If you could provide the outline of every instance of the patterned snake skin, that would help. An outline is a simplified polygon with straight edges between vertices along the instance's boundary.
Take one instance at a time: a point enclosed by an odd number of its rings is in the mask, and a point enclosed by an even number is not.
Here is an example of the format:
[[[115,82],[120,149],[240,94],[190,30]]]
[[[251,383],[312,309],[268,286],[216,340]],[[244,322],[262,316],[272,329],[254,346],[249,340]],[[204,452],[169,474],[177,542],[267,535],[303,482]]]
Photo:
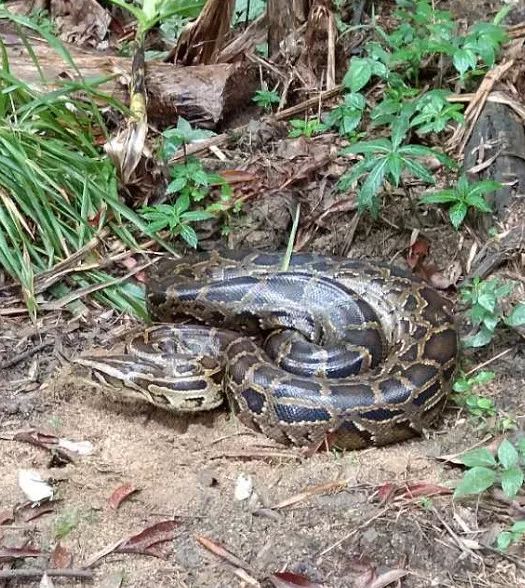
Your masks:
[[[286,271],[281,271],[282,254],[216,252],[178,260],[165,260],[155,266],[148,277],[147,302],[153,320],[164,324],[149,329],[129,342],[126,355],[90,356],[76,360],[104,379],[121,383],[131,393],[161,407],[182,412],[210,409],[221,403],[224,385],[242,421],[278,441],[313,446],[327,439],[333,447],[355,448],[392,443],[421,433],[440,413],[449,390],[457,359],[457,336],[449,303],[432,288],[403,270],[390,265],[307,254],[294,254]],[[203,324],[180,324],[185,317]]]

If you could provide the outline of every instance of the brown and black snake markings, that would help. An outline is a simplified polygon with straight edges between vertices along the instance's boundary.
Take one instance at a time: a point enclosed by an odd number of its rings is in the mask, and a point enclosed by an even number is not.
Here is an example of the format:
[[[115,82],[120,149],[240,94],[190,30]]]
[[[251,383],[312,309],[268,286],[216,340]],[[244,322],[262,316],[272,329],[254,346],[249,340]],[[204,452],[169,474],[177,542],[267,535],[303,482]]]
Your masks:
[[[309,254],[294,254],[286,271],[281,271],[282,253],[216,252],[178,260],[165,260],[156,265],[148,277],[147,298],[151,318],[159,324],[132,339],[124,355],[81,357],[75,361],[85,366],[106,383],[119,382],[128,393],[167,409],[187,412],[213,408],[222,402],[223,387],[244,423],[281,442],[315,446],[327,438],[332,446],[355,448],[392,443],[416,435],[438,418],[451,385],[457,357],[457,335],[448,301],[423,282],[395,266]],[[194,324],[184,324],[189,317]]]

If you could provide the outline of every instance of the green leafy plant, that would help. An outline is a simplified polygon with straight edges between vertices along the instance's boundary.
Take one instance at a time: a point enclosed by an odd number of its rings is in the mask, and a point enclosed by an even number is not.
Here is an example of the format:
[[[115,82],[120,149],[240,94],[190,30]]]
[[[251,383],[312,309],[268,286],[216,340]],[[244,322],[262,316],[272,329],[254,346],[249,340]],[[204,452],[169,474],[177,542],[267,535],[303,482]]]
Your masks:
[[[148,229],[150,233],[155,233],[162,230],[168,230],[172,236],[181,236],[189,246],[195,248],[198,243],[198,238],[194,229],[191,225],[192,222],[207,220],[214,217],[214,215],[204,210],[190,210],[190,198],[187,196],[181,196],[172,204],[160,204],[149,207],[144,207],[141,211],[143,217],[150,223]]]
[[[510,498],[514,498],[522,487],[524,480],[525,450],[525,438],[523,438],[515,445],[507,439],[503,440],[499,446],[495,457],[487,448],[477,448],[460,456],[460,461],[468,468],[455,490],[454,499],[469,495],[479,494],[494,486],[500,486],[505,495]]]
[[[309,119],[292,119],[289,121],[292,128],[289,133],[289,137],[294,138],[302,136],[310,138],[325,131],[326,127],[323,123],[316,118],[311,118]]]
[[[173,17],[194,18],[199,14],[206,0],[142,0],[142,6],[122,0],[108,0],[113,4],[131,13],[137,21],[138,25],[138,38],[143,37],[146,32],[161,22],[165,22]]]
[[[162,142],[161,155],[163,159],[168,160],[178,149],[183,148],[185,160],[187,159],[186,148],[189,144],[206,139],[216,135],[213,131],[202,129],[194,129],[188,121],[180,116],[177,122],[177,126],[165,130],[162,134],[163,141]]]
[[[343,103],[331,110],[326,117],[324,121],[327,128],[336,128],[340,135],[348,138],[352,135],[359,125],[361,121],[366,105],[365,97],[360,93],[355,92],[346,93],[343,99]]]
[[[281,99],[278,93],[274,90],[257,90],[252,100],[259,106],[265,110],[270,111],[272,110],[273,106],[279,104]]]
[[[419,94],[419,90],[402,83],[393,87],[387,87],[384,93],[384,97],[372,110],[370,116],[374,126],[392,125],[400,116],[410,118],[413,114],[415,110],[414,98]]]
[[[450,92],[438,89],[429,91],[417,97],[419,90],[402,84],[397,87],[387,89],[383,100],[377,104],[371,113],[371,119],[375,126],[384,125],[391,125],[400,116],[409,116],[409,127],[414,128],[419,135],[424,135],[431,132],[438,133],[442,132],[451,121],[462,123],[464,118],[461,112],[464,107],[460,104],[449,103],[446,97]]]
[[[422,157],[435,157],[444,164],[451,166],[453,165],[449,158],[426,146],[410,144],[402,144],[408,129],[409,122],[408,117],[399,117],[392,126],[392,137],[359,142],[343,150],[342,155],[364,155],[363,159],[353,166],[349,172],[341,177],[339,184],[340,189],[347,190],[351,188],[363,178],[358,193],[358,206],[360,210],[369,210],[373,215],[377,215],[379,210],[379,202],[378,195],[386,180],[396,187],[400,185],[402,173],[407,173],[429,184],[434,184],[434,178],[418,159]]]
[[[189,158],[185,164],[176,165],[171,168],[172,181],[168,185],[167,194],[173,194],[177,197],[174,203],[164,204],[158,204],[142,208],[139,213],[148,222],[147,232],[152,235],[164,230],[169,231],[172,236],[180,236],[190,247],[196,247],[198,242],[197,235],[191,223],[212,219],[219,213],[231,208],[231,189],[228,183],[218,174],[207,172],[200,161],[194,158]],[[205,199],[208,195],[212,186],[220,187],[220,200],[204,208],[195,208],[195,204]]]
[[[505,551],[508,547],[517,542],[521,540],[525,535],[525,520],[521,520],[514,523],[508,531],[502,531],[497,537],[496,544],[499,550]]]
[[[374,75],[382,79],[386,78],[388,74],[388,70],[386,65],[380,61],[371,57],[359,58],[355,57],[350,60],[349,67],[342,81],[344,87],[352,93],[357,93],[367,85]]]
[[[456,230],[460,227],[470,209],[474,209],[487,213],[492,211],[485,199],[485,195],[494,191],[500,188],[501,184],[495,181],[487,180],[471,183],[467,180],[466,176],[461,176],[454,188],[447,189],[425,195],[421,199],[422,202],[429,204],[446,204],[449,208],[449,219]]]
[[[411,120],[411,125],[417,129],[418,134],[422,135],[430,132],[437,133],[441,133],[452,120],[460,124],[465,120],[462,114],[463,106],[459,104],[450,103],[446,97],[451,93],[444,90],[436,89],[424,94],[416,101],[414,110],[416,114]]]
[[[482,370],[473,376],[460,375],[453,384],[453,399],[459,405],[465,407],[471,416],[479,418],[494,416],[496,413],[494,402],[489,398],[482,396],[473,393],[473,389],[478,386],[488,384],[495,376],[494,372]]]
[[[504,316],[501,306],[501,300],[512,293],[515,285],[511,282],[502,282],[496,278],[485,280],[476,277],[472,282],[461,289],[461,300],[470,307],[467,311],[467,315],[476,332],[465,340],[464,344],[468,347],[480,347],[486,345],[492,340],[496,327],[502,322],[508,326],[520,326],[525,324],[525,302],[518,302],[508,314]]]
[[[67,280],[49,282],[48,272],[86,246],[103,230],[116,237],[121,243],[134,248],[140,247],[136,237],[145,233],[146,225],[140,217],[120,200],[115,167],[98,146],[108,133],[96,102],[101,100],[124,113],[126,108],[97,89],[102,79],[88,83],[67,81],[53,92],[40,92],[13,76],[5,56],[0,71],[0,150],[3,154],[0,163],[0,268],[20,284],[27,308],[34,317],[38,309],[37,297],[44,286],[53,297],[69,296],[74,288],[93,288],[92,296],[104,304],[118,308],[120,312],[146,317],[142,289],[133,283],[117,283],[111,275],[97,269],[68,272]],[[0,16],[43,36],[58,55],[74,68],[71,57],[58,40],[39,28],[30,20],[0,8]],[[72,297],[76,313],[85,310],[81,302]],[[163,247],[171,248],[156,237]],[[81,93],[83,100],[76,98]]]
[[[462,80],[468,72],[476,70],[480,66],[493,67],[497,55],[506,38],[505,33],[498,20],[493,23],[478,23],[471,28],[466,35],[457,35],[457,26],[451,12],[442,10],[436,10],[431,0],[396,0],[399,7],[394,15],[400,23],[389,35],[379,27],[375,27],[383,43],[380,51],[376,44],[369,55],[379,60],[393,70],[403,70],[403,78],[417,82],[422,62],[428,64],[429,59],[437,59],[441,57],[449,57]]]
[[[80,517],[79,513],[75,510],[71,510],[65,512],[57,517],[54,524],[54,533],[55,540],[59,541],[64,538],[75,529],[78,525],[80,521]]]
[[[456,33],[456,24],[451,13],[444,10],[436,10],[431,0],[423,0],[405,1],[401,0],[397,2],[399,9],[393,14],[401,24],[390,34],[380,33],[392,53],[390,60],[393,68],[403,66],[405,70],[403,75],[408,79],[418,81],[420,65],[432,57],[436,59],[441,55],[451,55],[460,37]]]
[[[453,62],[462,79],[469,70],[475,70],[480,62],[491,68],[494,64],[498,53],[501,47],[506,40],[506,33],[500,26],[490,23],[476,23],[471,30],[461,41],[453,54]]]

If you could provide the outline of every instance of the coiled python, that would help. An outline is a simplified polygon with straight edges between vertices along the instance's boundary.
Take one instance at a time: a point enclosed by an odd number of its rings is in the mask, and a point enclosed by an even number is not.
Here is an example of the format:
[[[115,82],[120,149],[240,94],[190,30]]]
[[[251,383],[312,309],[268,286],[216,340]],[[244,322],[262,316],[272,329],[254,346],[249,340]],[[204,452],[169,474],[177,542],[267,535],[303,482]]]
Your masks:
[[[281,442],[313,446],[327,439],[338,447],[354,448],[392,443],[418,434],[438,417],[450,387],[457,357],[457,335],[448,302],[431,287],[399,268],[385,264],[327,257],[313,254],[294,254],[286,271],[281,271],[282,255],[251,252],[213,253],[177,260],[165,260],[154,266],[147,280],[147,302],[152,319],[163,324],[150,328],[130,341],[125,355],[83,356],[75,361],[85,366],[106,383],[118,383],[130,393],[163,408],[178,411],[195,411],[213,408],[222,402],[224,386],[242,421]],[[200,324],[185,324],[180,321],[188,317]]]

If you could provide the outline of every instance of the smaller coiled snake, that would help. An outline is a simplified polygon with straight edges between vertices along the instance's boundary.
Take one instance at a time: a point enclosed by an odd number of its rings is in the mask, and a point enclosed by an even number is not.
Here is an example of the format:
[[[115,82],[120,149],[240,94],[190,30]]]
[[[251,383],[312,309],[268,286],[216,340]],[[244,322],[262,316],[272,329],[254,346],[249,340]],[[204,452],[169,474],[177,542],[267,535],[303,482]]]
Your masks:
[[[222,402],[225,388],[242,421],[281,442],[315,446],[328,437],[333,446],[353,448],[392,443],[414,436],[430,425],[440,413],[449,390],[457,358],[457,335],[448,301],[421,280],[392,265],[309,254],[294,254],[286,271],[281,271],[282,255],[252,252],[216,252],[178,260],[165,260],[153,267],[147,282],[147,303],[153,320],[164,324],[150,328],[130,341],[125,355],[83,356],[74,361],[86,366],[106,384],[116,384],[132,395],[169,410],[191,412],[214,408]],[[201,324],[183,324],[182,320],[189,317]]]

